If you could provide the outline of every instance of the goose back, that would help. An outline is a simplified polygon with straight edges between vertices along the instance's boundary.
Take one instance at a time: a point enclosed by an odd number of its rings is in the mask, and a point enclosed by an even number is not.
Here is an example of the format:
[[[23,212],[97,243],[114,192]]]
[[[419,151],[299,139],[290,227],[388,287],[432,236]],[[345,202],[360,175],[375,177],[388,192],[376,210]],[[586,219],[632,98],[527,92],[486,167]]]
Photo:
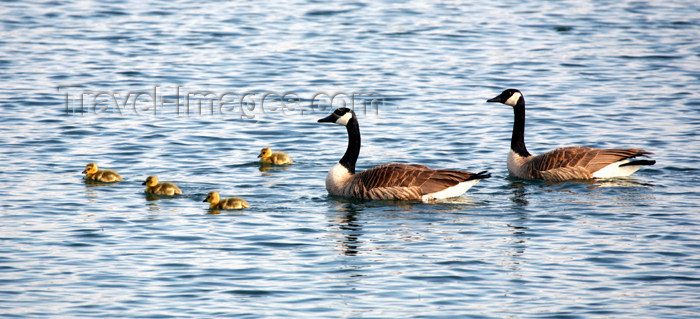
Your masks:
[[[178,186],[170,182],[160,182],[156,176],[148,176],[146,181],[141,184],[146,186],[145,192],[147,193],[159,195],[166,195],[170,196],[183,194]]]
[[[408,164],[392,163],[375,167],[354,175],[346,182],[345,186],[340,188],[341,196],[372,200],[424,200],[423,196],[439,192],[467,181],[486,178],[490,175],[477,174],[464,171],[452,170],[439,170],[416,164]]]
[[[146,186],[146,192],[149,193],[159,195],[166,195],[170,196],[183,194],[179,187],[174,184],[170,182],[162,182],[152,186]]]
[[[102,169],[102,170],[99,169],[97,164],[93,162],[86,164],[85,170],[82,173],[87,175],[85,177],[86,181],[107,182],[117,182],[123,180],[121,176],[116,172],[111,170]]]
[[[267,163],[271,163],[277,165],[281,165],[290,164],[293,162],[291,158],[286,154],[282,152],[273,152],[269,162]]]
[[[210,206],[210,208],[215,209],[242,209],[250,207],[248,202],[241,198],[235,197],[230,197],[222,200],[215,204],[213,202]]]
[[[122,177],[116,172],[111,170],[98,170],[96,173],[92,174],[88,174],[86,175],[86,179],[90,181],[105,182],[115,182],[122,181]]]
[[[556,149],[536,156],[532,156],[521,159],[519,164],[511,162],[517,162],[516,155],[513,153],[509,159],[509,172],[517,177],[529,179],[536,178],[548,181],[561,181],[575,179],[589,179],[597,177],[595,173],[609,166],[615,164],[618,166],[629,162],[629,159],[639,156],[642,156],[653,153],[638,148],[620,149],[599,149],[587,147],[574,146]]]

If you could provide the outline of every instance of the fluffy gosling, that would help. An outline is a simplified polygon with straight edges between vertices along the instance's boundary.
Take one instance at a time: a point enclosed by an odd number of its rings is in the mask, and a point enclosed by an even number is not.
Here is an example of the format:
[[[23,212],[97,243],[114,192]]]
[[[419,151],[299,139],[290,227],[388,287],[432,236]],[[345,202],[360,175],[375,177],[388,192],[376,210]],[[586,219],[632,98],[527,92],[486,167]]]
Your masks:
[[[207,197],[202,202],[210,202],[210,209],[242,209],[250,207],[249,203],[243,199],[238,197],[233,197],[222,199],[217,191],[212,191],[207,194]]]
[[[86,174],[85,178],[87,181],[106,182],[117,182],[123,180],[121,176],[116,172],[111,170],[99,170],[97,164],[93,162],[87,164],[84,171],[81,173]]]
[[[293,161],[289,156],[284,153],[279,151],[274,152],[268,147],[263,148],[257,158],[261,158],[261,162],[270,164],[279,165],[291,164]]]
[[[170,196],[183,194],[179,187],[174,184],[170,182],[165,182],[159,183],[157,177],[153,176],[149,176],[146,181],[141,184],[146,186],[145,192],[147,193],[159,195],[166,195]]]

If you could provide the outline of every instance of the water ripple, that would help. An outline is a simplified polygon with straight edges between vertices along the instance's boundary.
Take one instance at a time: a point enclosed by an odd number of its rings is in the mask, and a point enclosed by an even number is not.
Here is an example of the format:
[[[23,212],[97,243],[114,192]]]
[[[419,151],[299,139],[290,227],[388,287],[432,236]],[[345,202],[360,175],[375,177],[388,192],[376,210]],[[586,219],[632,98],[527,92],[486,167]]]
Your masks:
[[[414,1],[409,5],[392,2],[223,2],[214,4],[159,1],[93,4],[81,1],[5,2],[2,13],[0,116],[1,203],[0,306],[5,317],[246,317],[377,317],[532,318],[647,317],[695,318],[700,313],[698,287],[699,194],[698,143],[700,48],[697,43],[700,7],[695,3],[612,2],[595,4],[533,1],[496,4]],[[324,184],[326,171],[341,158],[348,140],[342,127],[315,123],[334,107],[353,103],[360,119],[363,141],[358,170],[389,162],[418,163],[434,167],[492,171],[493,177],[476,185],[465,196],[432,204],[354,201],[327,196]],[[654,151],[657,164],[625,180],[554,183],[510,179],[505,166],[513,114],[509,107],[484,103],[507,86],[522,89],[528,100],[527,144],[534,153],[561,146],[640,147]],[[212,212],[202,200],[210,190],[246,198],[252,205],[247,210]],[[177,183],[186,194],[174,198],[146,196],[141,182],[150,174]],[[85,184],[80,171],[91,161],[122,174],[124,182]],[[290,153],[295,164],[282,167],[259,166],[256,156],[264,145]],[[379,97],[372,106],[362,102],[372,92]]]

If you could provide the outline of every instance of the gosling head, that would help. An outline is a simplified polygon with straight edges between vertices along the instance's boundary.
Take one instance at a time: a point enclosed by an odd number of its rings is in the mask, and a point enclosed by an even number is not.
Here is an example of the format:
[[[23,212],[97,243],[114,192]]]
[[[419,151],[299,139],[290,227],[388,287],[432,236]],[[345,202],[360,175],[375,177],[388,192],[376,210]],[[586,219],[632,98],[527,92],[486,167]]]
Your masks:
[[[98,171],[98,167],[96,163],[92,162],[88,164],[87,164],[84,171],[82,171],[82,174],[86,174],[89,175],[94,174]]]
[[[220,196],[218,192],[216,191],[213,191],[209,192],[203,202],[208,202],[212,204],[217,204],[220,200]]]
[[[271,157],[272,153],[271,149],[268,147],[264,147],[266,148],[262,148],[260,153],[258,156],[258,158],[267,158]]]
[[[521,101],[524,103],[524,99],[521,92],[516,89],[506,89],[499,95],[491,99],[487,100],[487,102],[497,102],[505,104],[514,107]]]
[[[150,187],[156,186],[158,184],[158,180],[156,176],[150,176],[141,184]]]
[[[330,122],[345,126],[349,123],[351,119],[356,118],[356,116],[353,110],[348,108],[343,107],[337,109],[332,113],[326,117],[318,120],[318,122]]]

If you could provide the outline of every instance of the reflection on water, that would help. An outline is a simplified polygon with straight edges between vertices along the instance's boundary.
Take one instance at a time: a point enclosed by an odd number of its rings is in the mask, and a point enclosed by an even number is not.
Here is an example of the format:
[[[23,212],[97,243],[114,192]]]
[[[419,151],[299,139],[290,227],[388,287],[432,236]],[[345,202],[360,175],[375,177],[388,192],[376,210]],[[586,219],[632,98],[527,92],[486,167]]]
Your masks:
[[[358,220],[363,209],[358,205],[346,201],[336,200],[332,200],[332,202],[339,214],[332,216],[330,227],[339,229],[343,237],[339,242],[342,254],[349,256],[353,256],[357,255],[360,249],[360,242],[359,237],[362,236],[362,226]]]
[[[289,165],[276,165],[268,163],[264,163],[262,161],[259,165],[259,170],[260,172],[281,171],[287,171],[290,169]],[[272,176],[267,174],[266,174],[265,176]]]
[[[156,212],[161,210],[160,206],[157,203],[153,202],[147,202],[146,205],[148,212]],[[158,198],[154,199],[157,200],[158,200]],[[151,201],[153,200],[148,200]],[[147,197],[148,199],[148,196]]]
[[[213,215],[217,215],[221,214],[221,211],[216,209],[209,209],[206,214]]]
[[[148,193],[144,192],[145,199],[150,202],[151,201],[157,201],[161,200],[161,196],[152,193]]]
[[[524,276],[521,272],[522,268],[522,263],[527,259],[524,255],[526,250],[529,238],[528,232],[529,228],[524,226],[518,226],[513,224],[520,222],[516,221],[507,225],[510,236],[508,240],[508,249],[506,253],[509,258],[505,265],[509,271],[509,276],[514,279],[520,279]],[[520,221],[524,222],[526,221],[522,220]]]
[[[648,188],[654,186],[654,184],[640,181],[632,177],[625,177],[623,178],[571,181],[564,183],[548,183],[542,186],[545,192],[558,194],[554,200],[564,203],[579,205],[599,205],[624,206],[635,205],[653,200],[653,194],[648,193]]]
[[[349,5],[335,1],[263,2],[223,1],[207,7],[198,2],[158,1],[111,1],[103,8],[86,1],[8,1],[2,3],[0,54],[0,162],[1,308],[8,317],[232,317],[329,318],[352,317],[402,318],[409,317],[623,317],[696,318],[700,311],[697,281],[700,222],[697,158],[700,79],[697,35],[700,31],[699,2],[630,1],[589,4],[525,0],[497,6],[486,1],[410,1],[411,10],[393,0]],[[396,161],[456,169],[489,168],[494,177],[479,182],[463,196],[432,203],[352,201],[328,196],[323,183],[329,167],[341,157],[346,142],[334,128],[319,127],[316,120],[340,105],[355,106],[362,123],[363,145],[359,169]],[[531,98],[527,139],[534,146],[642,147],[656,152],[659,165],[637,172],[632,178],[555,184],[508,179],[505,159],[512,128],[512,109],[487,110],[486,99],[508,87],[520,88]],[[256,204],[242,213],[209,210],[202,196],[213,189],[239,194]],[[95,160],[134,178],[117,184],[83,183],[82,165]],[[145,172],[181,181],[186,195],[169,198],[144,193]],[[295,152],[293,166],[260,165],[255,159],[261,146],[270,144]],[[363,112],[360,100],[333,92],[377,92],[383,105]],[[284,100],[264,92],[296,92]]]
[[[88,187],[94,187],[111,186],[118,185],[120,182],[107,183],[103,182],[85,179],[83,179],[83,181],[87,188]]]
[[[215,209],[207,209],[206,212],[207,215],[218,215],[222,214],[222,212],[226,214],[227,215],[242,215],[246,214],[243,210],[237,209],[238,210],[229,209],[225,210]]]
[[[92,188],[97,187],[101,185],[87,184],[85,185],[86,197],[91,198],[93,198],[98,197],[97,192]]]
[[[641,181],[634,177],[619,177],[615,178],[601,179],[579,180],[575,180],[560,182],[546,182],[548,186],[554,186],[570,184],[576,184],[589,185],[586,189],[592,190],[599,187],[617,187],[621,188],[630,187],[651,187],[655,186],[653,183]]]
[[[506,253],[509,257],[508,268],[511,272],[510,276],[515,279],[519,279],[523,276],[519,272],[521,269],[521,261],[526,248],[529,237],[528,231],[531,229],[526,225],[531,223],[529,210],[523,209],[531,205],[527,197],[532,196],[528,188],[533,186],[531,181],[527,181],[509,178],[507,186],[511,193],[510,200],[513,204],[513,209],[510,215],[512,219],[506,224],[508,235],[507,243],[508,249]]]
[[[508,183],[507,187],[510,191],[512,195],[510,199],[514,204],[515,207],[524,207],[530,205],[527,199],[528,191],[525,186],[528,181],[520,180],[512,178],[508,178]]]
[[[649,192],[647,191],[649,187],[654,187],[654,183],[644,182],[632,177],[622,177],[624,178],[584,180],[578,180],[562,182],[547,182],[536,180],[520,180],[509,177],[507,186],[511,194],[510,199],[514,206],[519,208],[530,206],[530,202],[529,198],[539,198],[541,193],[554,193],[566,196],[556,196],[553,200],[574,204],[587,205],[598,205],[603,204],[618,205],[628,205],[632,202],[646,201],[651,200]]]

